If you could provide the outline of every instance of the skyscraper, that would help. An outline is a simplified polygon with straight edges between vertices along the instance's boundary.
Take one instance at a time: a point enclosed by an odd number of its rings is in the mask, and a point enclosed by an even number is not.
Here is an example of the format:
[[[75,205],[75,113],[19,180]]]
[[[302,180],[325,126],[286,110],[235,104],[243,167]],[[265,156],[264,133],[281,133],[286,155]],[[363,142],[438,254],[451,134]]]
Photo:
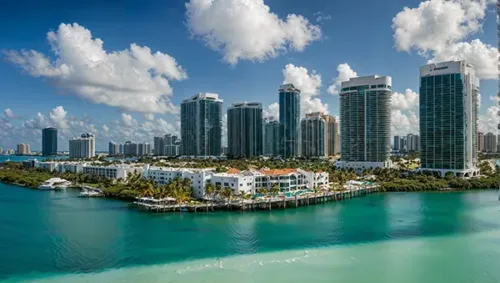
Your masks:
[[[474,176],[478,174],[477,164],[478,160],[477,151],[477,115],[479,84],[479,80],[475,75],[475,70],[473,66],[464,61],[450,61],[425,65],[420,68],[420,123],[421,145],[421,169],[428,171],[438,171],[443,177],[448,171],[457,176]]]
[[[418,135],[412,134],[408,134],[406,138],[406,151],[409,152],[416,152],[420,150],[420,136]]]
[[[17,149],[16,153],[19,155],[26,155],[31,153],[30,149],[30,145],[28,144],[22,143],[17,145]]]
[[[399,136],[394,136],[393,143],[393,148],[395,151],[399,151],[400,149],[400,141],[401,137]]]
[[[95,135],[88,133],[83,133],[79,138],[75,138],[69,141],[69,158],[91,158],[95,156]]]
[[[483,152],[485,147],[485,138],[484,133],[480,132],[478,132],[478,137],[477,144],[478,152]]]
[[[235,103],[227,111],[228,139],[228,155],[234,157],[253,157],[263,155],[263,130],[262,103]]]
[[[58,129],[49,127],[50,128],[46,128],[42,129],[42,155],[44,156],[48,156],[57,155],[58,146],[57,143],[57,130]]]
[[[296,88],[293,84],[283,84],[279,90],[279,111],[281,128],[280,147],[282,156],[287,158],[299,156],[300,122],[300,90]]]
[[[120,144],[118,144],[112,141],[110,141],[108,145],[108,153],[110,156],[114,156],[122,154],[120,152]]]
[[[340,153],[340,142],[339,127],[339,123],[336,117],[319,112],[310,113],[306,114],[306,118],[320,116],[325,122],[325,133],[324,135],[325,153],[328,156],[334,156]]]
[[[392,91],[391,89],[392,81],[391,77],[383,76],[368,76],[364,77],[357,77],[341,83],[340,104],[341,136],[341,147],[342,157],[340,162],[338,162],[338,166],[352,168],[359,170],[370,168],[390,166],[390,131],[391,113],[390,106]]]
[[[484,151],[488,153],[496,153],[497,151],[497,137],[495,134],[491,133],[487,133],[484,137]]]
[[[181,128],[182,154],[188,156],[217,156],[221,155],[222,114],[222,108],[223,100],[218,98],[218,94],[204,93],[200,93],[190,98],[185,100],[181,104]]]
[[[324,118],[322,117],[321,113],[307,114],[306,118],[302,119],[301,124],[301,147],[302,145],[301,155],[305,157],[326,157],[325,134],[326,132],[325,127],[326,123]]]
[[[280,148],[281,126],[278,121],[265,121],[264,126],[264,154],[267,156],[279,156],[281,152]]]
[[[156,137],[154,137],[154,155],[157,156],[164,156],[165,154],[165,141],[164,137],[160,136]]]

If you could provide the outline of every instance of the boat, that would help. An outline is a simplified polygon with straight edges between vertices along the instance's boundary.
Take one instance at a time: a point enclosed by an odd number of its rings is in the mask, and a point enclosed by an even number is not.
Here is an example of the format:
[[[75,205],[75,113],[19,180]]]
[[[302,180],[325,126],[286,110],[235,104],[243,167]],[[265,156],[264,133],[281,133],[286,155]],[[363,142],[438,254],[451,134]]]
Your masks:
[[[71,182],[64,179],[59,178],[55,177],[57,178],[52,178],[42,183],[39,187],[40,190],[50,190],[65,189],[70,186],[71,186]]]
[[[81,191],[79,195],[81,197],[100,197],[104,196],[104,194],[102,190],[100,189],[86,186],[81,188]]]

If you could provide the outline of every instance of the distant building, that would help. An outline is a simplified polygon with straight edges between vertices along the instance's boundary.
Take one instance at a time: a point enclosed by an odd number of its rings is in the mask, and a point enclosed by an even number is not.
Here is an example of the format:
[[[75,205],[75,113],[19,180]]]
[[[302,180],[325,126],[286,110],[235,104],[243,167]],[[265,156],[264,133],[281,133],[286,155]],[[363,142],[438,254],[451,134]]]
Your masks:
[[[416,152],[420,151],[420,136],[418,135],[412,134],[408,134],[406,138],[406,151],[409,152]]]
[[[236,103],[227,109],[228,145],[228,155],[232,157],[254,157],[263,155],[263,128],[262,103],[248,103]]]
[[[154,137],[154,155],[159,156],[177,156],[181,154],[180,151],[180,141],[179,141],[177,136],[175,135],[168,134],[162,137]]]
[[[281,127],[280,148],[282,157],[289,158],[300,156],[300,90],[296,88],[293,84],[283,84],[279,90],[279,116]]]
[[[120,148],[121,144],[120,144],[110,141],[108,145],[108,154],[111,156],[117,156],[122,154],[122,151],[121,153]]]
[[[1,146],[0,148],[0,154],[4,153],[3,152],[3,150]]]
[[[17,154],[20,155],[27,155],[31,153],[30,148],[30,146],[31,145],[22,143],[17,145]]]
[[[392,92],[392,81],[391,77],[383,76],[367,76],[363,77],[352,78],[348,81],[342,82],[341,87],[340,100],[341,140],[341,161],[337,162],[338,166],[344,168],[352,168],[359,170],[380,167],[390,167],[390,133],[391,113],[390,104]]]
[[[399,151],[400,149],[400,141],[401,137],[399,136],[394,136],[393,141],[393,150],[395,151]]]
[[[277,121],[266,121],[264,124],[264,155],[269,156],[279,156],[281,153],[280,147],[281,143],[280,144],[281,132],[281,124]]]
[[[95,135],[88,133],[83,133],[79,138],[75,138],[69,141],[69,158],[90,158],[95,157]]]
[[[485,148],[485,138],[484,133],[480,132],[478,132],[477,146],[478,152],[483,152]]]
[[[497,151],[497,137],[495,134],[491,133],[487,133],[484,137],[484,151],[488,153],[496,153]]]
[[[58,147],[57,129],[56,128],[48,127],[50,128],[46,128],[42,129],[42,155],[45,156],[50,156],[57,155]]]
[[[151,154],[151,145],[148,143],[137,143],[129,141],[126,141],[123,147],[124,152],[122,153],[126,156],[146,156]]]
[[[325,133],[324,135],[325,153],[328,156],[334,156],[340,153],[340,142],[339,127],[339,123],[336,117],[319,112],[310,113],[306,114],[306,118],[320,116],[325,122]],[[302,151],[302,155],[305,153]]]
[[[185,100],[181,104],[181,127],[182,155],[189,156],[221,156],[222,120],[222,108],[223,100],[218,98],[218,94],[204,93],[200,93],[190,98]]]
[[[301,151],[303,157],[326,157],[325,134],[326,133],[325,126],[326,123],[320,113],[306,115],[306,118],[302,119],[301,124],[301,144],[302,148]]]
[[[476,76],[474,67],[465,61],[449,61],[451,62],[433,63],[420,67],[420,125],[421,147],[421,171],[437,171],[443,176],[449,172],[457,176],[471,177],[480,173],[477,167],[478,159],[477,149],[478,135],[478,115],[477,111],[478,105],[479,80]]]

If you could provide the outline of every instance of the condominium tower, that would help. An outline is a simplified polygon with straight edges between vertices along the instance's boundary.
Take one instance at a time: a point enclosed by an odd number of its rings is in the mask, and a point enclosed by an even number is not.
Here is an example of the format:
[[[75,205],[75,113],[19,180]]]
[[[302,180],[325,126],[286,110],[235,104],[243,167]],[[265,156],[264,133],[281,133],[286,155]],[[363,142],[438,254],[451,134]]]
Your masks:
[[[301,124],[301,155],[305,157],[326,157],[326,150],[325,142],[326,124],[325,119],[321,115],[321,113],[307,114],[306,118],[302,119]]]
[[[378,167],[386,167],[390,166],[390,132],[391,112],[390,107],[392,91],[392,81],[391,77],[385,76],[368,76],[364,77],[357,77],[341,83],[340,101],[341,139],[341,150],[342,154],[341,161],[337,163],[339,167],[353,168],[359,170]]]
[[[491,133],[487,133],[484,137],[484,151],[488,153],[496,153],[497,151],[497,137],[495,134]]]
[[[325,114],[322,112],[315,112],[306,114],[306,118],[317,117],[321,117],[325,122],[324,144],[325,148],[325,155],[330,156],[334,156],[340,153],[340,142],[339,127],[339,123],[337,118],[333,116]]]
[[[234,157],[253,157],[263,155],[263,130],[262,103],[235,103],[227,111],[228,139],[228,155]]]
[[[26,155],[31,153],[30,149],[30,145],[28,144],[22,143],[17,145],[17,149],[16,153],[19,155]]]
[[[421,171],[437,171],[443,176],[449,172],[457,176],[474,176],[480,173],[477,167],[478,158],[477,153],[477,116],[479,85],[479,80],[476,76],[474,67],[465,61],[451,61],[447,62],[428,64],[420,68],[420,125],[421,147]]]
[[[188,99],[184,100],[181,104],[181,125],[182,155],[191,156],[217,156],[221,155],[222,114],[222,99],[219,99],[218,94],[206,93],[200,93]]]
[[[264,155],[269,156],[278,156],[281,154],[280,145],[281,130],[281,126],[279,122],[274,120],[269,120],[264,122]]]
[[[69,158],[91,158],[95,156],[95,135],[88,133],[83,133],[79,138],[75,138],[69,141]]]
[[[49,127],[50,128],[46,128],[42,129],[42,155],[44,156],[48,156],[57,155],[57,150],[58,146],[57,141],[57,130],[58,129]]]
[[[296,88],[293,84],[283,84],[279,90],[279,116],[281,127],[280,147],[281,151],[281,156],[287,158],[299,156],[300,122],[300,90]]]

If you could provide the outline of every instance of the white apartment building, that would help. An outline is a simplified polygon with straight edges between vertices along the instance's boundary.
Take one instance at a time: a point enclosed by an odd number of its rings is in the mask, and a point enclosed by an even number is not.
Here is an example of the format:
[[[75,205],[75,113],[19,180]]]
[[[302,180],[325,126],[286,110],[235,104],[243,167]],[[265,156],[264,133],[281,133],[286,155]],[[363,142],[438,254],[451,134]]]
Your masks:
[[[59,163],[57,166],[56,170],[61,173],[69,172],[72,173],[83,173],[83,169],[86,164],[82,164],[75,162],[66,162],[62,163]]]
[[[30,148],[30,146],[31,145],[22,143],[17,145],[17,154],[22,155],[27,155],[31,153]]]
[[[91,158],[95,156],[95,135],[88,133],[83,133],[80,138],[75,138],[69,141],[69,158]]]
[[[142,173],[142,168],[123,165],[113,166],[101,166],[97,165],[91,166],[83,166],[83,173],[91,175],[96,176],[113,179],[127,179],[129,173],[133,174]]]
[[[38,168],[39,169],[48,171],[52,172],[55,171],[58,166],[58,163],[56,162],[41,162],[35,161],[34,166],[34,168]]]
[[[255,194],[255,176],[252,172],[244,171],[245,172],[233,173],[230,172],[226,173],[214,173],[211,177],[210,182],[216,186],[220,185],[223,189],[227,187],[232,189],[234,195],[246,194],[250,193],[251,194]]]

